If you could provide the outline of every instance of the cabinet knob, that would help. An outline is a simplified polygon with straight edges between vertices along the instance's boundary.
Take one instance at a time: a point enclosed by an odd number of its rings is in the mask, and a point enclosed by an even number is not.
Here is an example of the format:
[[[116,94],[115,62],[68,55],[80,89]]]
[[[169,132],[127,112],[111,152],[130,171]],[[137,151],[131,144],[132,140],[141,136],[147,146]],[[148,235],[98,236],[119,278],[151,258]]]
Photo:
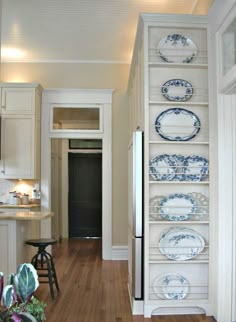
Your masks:
[[[3,174],[5,174],[5,171],[3,170],[0,172]]]

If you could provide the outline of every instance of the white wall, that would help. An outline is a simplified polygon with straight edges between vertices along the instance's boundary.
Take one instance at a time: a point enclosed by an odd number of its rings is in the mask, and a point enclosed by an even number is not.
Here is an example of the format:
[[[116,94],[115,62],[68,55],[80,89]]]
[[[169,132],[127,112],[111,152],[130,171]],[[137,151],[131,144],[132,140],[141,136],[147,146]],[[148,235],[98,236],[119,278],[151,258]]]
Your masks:
[[[2,63],[2,82],[9,82],[17,81],[26,82],[31,82],[36,81],[40,83],[44,89],[49,88],[87,88],[100,89],[109,88],[114,89],[112,112],[112,119],[113,137],[112,141],[113,149],[112,153],[113,163],[113,245],[127,245],[128,208],[127,193],[127,175],[128,159],[127,155],[128,137],[128,101],[126,92],[129,70],[130,66],[126,64],[84,64],[66,63],[62,64],[56,63],[51,64],[47,63]]]

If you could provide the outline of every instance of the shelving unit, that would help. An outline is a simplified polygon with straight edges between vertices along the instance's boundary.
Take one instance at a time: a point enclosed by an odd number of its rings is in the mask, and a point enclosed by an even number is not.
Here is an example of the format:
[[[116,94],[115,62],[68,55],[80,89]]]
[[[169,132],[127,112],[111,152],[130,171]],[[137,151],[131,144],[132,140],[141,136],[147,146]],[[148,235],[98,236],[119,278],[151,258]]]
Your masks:
[[[145,225],[144,270],[144,294],[143,309],[145,317],[149,317],[153,314],[169,314],[178,312],[185,313],[202,313],[211,314],[211,280],[209,276],[211,265],[211,207],[209,198],[211,181],[208,94],[207,35],[207,22],[205,17],[178,15],[144,15],[140,16],[129,82],[130,104],[130,133],[134,130],[133,115],[144,115],[134,125],[144,131],[144,221]],[[192,86],[193,91],[188,99],[182,94],[182,100],[170,100],[163,95],[162,90],[165,83],[175,79],[185,81]],[[182,35],[196,46],[185,51],[185,47],[177,48],[179,44],[172,46],[167,40],[167,48],[160,48],[160,43],[170,36]],[[165,123],[161,124],[162,133],[158,126],[161,114],[166,116],[168,110],[173,113]],[[186,113],[186,119],[182,118],[178,124],[176,116],[179,112]],[[177,87],[168,89],[178,96],[181,91]],[[178,216],[184,213],[189,215],[184,220],[180,220]],[[166,239],[167,246],[161,248],[160,241]],[[144,69],[143,75],[138,72],[139,79],[137,82],[137,72]],[[187,122],[189,118],[194,120],[192,125]],[[193,135],[191,135],[190,127],[193,127]],[[163,206],[163,200],[167,202],[167,206]],[[173,58],[173,62],[165,61]],[[138,82],[139,87],[133,85]],[[143,90],[139,85],[143,83]],[[139,97],[138,102],[134,97]],[[175,219],[169,215],[173,214]],[[157,161],[152,160],[157,157]]]

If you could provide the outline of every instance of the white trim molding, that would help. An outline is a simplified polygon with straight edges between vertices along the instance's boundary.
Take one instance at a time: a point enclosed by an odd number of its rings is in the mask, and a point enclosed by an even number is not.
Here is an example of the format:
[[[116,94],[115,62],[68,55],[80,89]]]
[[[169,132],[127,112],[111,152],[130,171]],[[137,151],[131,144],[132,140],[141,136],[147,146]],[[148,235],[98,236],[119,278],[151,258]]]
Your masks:
[[[122,246],[112,246],[112,260],[128,260],[128,246],[126,245]]]
[[[121,64],[130,65],[130,61],[125,61],[101,60],[58,60],[54,59],[54,60],[45,59],[41,59],[23,60],[16,60],[4,59],[0,62],[3,63],[18,63],[22,64],[24,63],[28,63],[50,64],[112,64],[116,65],[117,64]]]
[[[51,139],[56,138],[64,139],[75,138],[102,139],[103,143],[102,156],[102,194],[103,198],[102,203],[102,258],[106,260],[112,260],[112,94],[113,90],[109,89],[105,90],[80,89],[43,89],[42,105],[42,109],[41,154],[41,205],[43,210],[50,209],[51,205]],[[100,133],[95,133],[92,131],[84,131],[87,133],[81,133],[82,131],[75,131],[71,133],[61,131],[60,133],[50,130],[50,111],[52,106],[64,105],[65,108],[71,104],[81,106],[81,104],[98,104],[103,109],[103,129]],[[64,229],[68,226],[68,206],[63,207],[63,216],[64,232],[68,233],[68,229]]]

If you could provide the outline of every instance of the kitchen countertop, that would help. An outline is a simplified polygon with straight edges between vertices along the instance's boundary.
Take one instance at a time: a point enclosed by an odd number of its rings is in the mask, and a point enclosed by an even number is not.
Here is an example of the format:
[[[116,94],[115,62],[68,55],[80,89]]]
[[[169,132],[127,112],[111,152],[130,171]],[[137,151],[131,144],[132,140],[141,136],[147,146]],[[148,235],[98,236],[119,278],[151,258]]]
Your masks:
[[[0,208],[18,208],[18,209],[20,208],[25,209],[23,208],[27,209],[36,208],[40,207],[40,204],[34,204],[20,205],[16,205],[8,204],[0,203]]]
[[[0,220],[40,220],[46,219],[51,217],[55,215],[54,214],[53,212],[42,211],[44,212],[38,211],[34,212],[30,211],[30,212],[19,211],[13,212],[6,212],[8,211],[1,212],[0,210]]]

